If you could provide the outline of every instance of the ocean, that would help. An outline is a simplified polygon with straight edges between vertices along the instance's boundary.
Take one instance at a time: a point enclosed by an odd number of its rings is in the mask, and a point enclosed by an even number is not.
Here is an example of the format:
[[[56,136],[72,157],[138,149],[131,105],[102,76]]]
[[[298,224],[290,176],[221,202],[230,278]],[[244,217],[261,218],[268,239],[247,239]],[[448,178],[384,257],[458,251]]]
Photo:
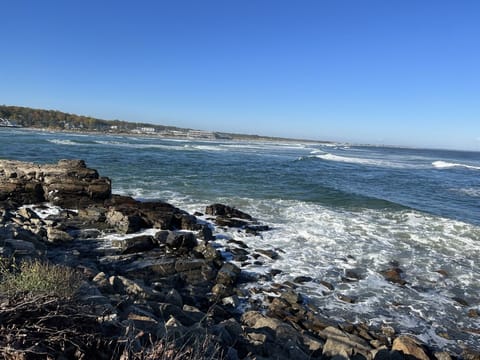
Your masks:
[[[480,350],[479,319],[475,317],[480,311],[480,152],[474,152],[293,142],[272,142],[176,140],[128,136],[70,134],[2,128],[0,132],[0,158],[49,163],[65,158],[79,158],[113,180],[113,191],[140,199],[161,199],[190,212],[203,212],[206,205],[217,202],[233,206],[252,215],[273,229],[256,235],[218,229],[218,243],[230,239],[242,240],[252,248],[277,249],[280,259],[262,259],[263,264],[249,264],[245,270],[262,273],[274,268],[284,271],[275,277],[275,282],[292,281],[297,275],[313,278],[299,287],[310,302],[319,308],[321,313],[337,320],[363,322],[373,326],[390,325],[399,331],[415,334],[427,343],[456,350],[469,346]],[[406,286],[387,282],[381,272],[392,267],[400,267]],[[333,290],[327,289],[322,281],[333,285]],[[354,303],[344,302],[345,296],[354,299]],[[269,287],[268,282],[255,285]]]

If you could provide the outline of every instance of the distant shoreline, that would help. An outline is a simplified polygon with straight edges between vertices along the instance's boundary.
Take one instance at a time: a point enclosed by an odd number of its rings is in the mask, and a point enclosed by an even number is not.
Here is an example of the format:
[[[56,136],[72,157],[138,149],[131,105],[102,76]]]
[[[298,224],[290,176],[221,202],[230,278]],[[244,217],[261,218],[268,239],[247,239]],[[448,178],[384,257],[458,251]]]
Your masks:
[[[232,138],[228,139],[214,139],[197,137],[177,136],[172,135],[168,136],[157,134],[122,132],[97,131],[89,130],[70,130],[55,128],[20,127],[15,127],[18,129],[33,131],[58,133],[71,134],[95,135],[116,136],[131,136],[156,139],[185,140],[208,141],[244,141],[267,142],[301,143],[314,144],[335,144],[338,142],[330,141],[326,141],[303,139],[284,138],[255,135],[229,134]]]

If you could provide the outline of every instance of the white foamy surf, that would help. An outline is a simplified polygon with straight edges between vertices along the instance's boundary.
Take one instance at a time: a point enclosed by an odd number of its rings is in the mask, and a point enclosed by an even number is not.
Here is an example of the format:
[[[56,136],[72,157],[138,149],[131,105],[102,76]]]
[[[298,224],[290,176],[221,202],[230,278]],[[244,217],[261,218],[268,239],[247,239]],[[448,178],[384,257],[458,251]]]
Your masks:
[[[476,170],[480,170],[480,167],[466,164],[456,163],[449,162],[443,161],[434,161],[433,163],[432,161],[432,166],[439,169],[444,169],[455,168],[457,167],[471,169]]]

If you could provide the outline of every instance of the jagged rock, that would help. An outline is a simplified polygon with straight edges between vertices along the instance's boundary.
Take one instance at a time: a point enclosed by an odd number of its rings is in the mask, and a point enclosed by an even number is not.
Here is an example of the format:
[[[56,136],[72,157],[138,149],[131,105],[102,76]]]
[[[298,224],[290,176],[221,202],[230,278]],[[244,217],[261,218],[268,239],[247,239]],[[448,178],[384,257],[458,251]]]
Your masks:
[[[217,284],[214,285],[211,290],[212,294],[217,298],[223,298],[232,295],[234,291],[232,287],[217,283]]]
[[[218,216],[215,220],[216,224],[219,226],[230,227],[241,228],[246,226],[249,222],[245,220],[241,219],[233,218],[227,218]]]
[[[221,299],[221,301],[222,305],[227,306],[229,306],[235,309],[239,306],[240,302],[240,300],[237,295],[231,295],[233,296],[228,296]]]
[[[283,299],[286,300],[289,304],[293,305],[301,302],[302,300],[302,298],[300,294],[292,290],[286,290],[279,296]]]
[[[120,241],[113,242],[114,246],[119,245],[123,249],[122,254],[130,254],[140,252],[148,251],[154,249],[157,245],[152,236],[142,235],[144,236],[138,236]]]
[[[94,206],[89,206],[87,207],[79,210],[78,215],[80,217],[90,223],[95,223],[102,222],[106,221],[106,211],[107,211],[104,207]]]
[[[440,360],[452,360],[452,358],[450,354],[446,352],[435,352],[434,355],[435,359]]]
[[[17,215],[19,215],[28,220],[29,221],[31,221],[33,219],[40,219],[36,212],[29,208],[21,207],[23,208],[18,209],[17,211]]]
[[[463,358],[465,360],[480,360],[480,352],[470,349],[467,348],[462,351],[461,358]]]
[[[401,335],[395,339],[392,346],[392,350],[401,352],[405,356],[411,356],[419,360],[429,360],[430,358],[425,351],[421,343],[417,340],[409,336]]]
[[[269,249],[256,249],[255,251],[260,254],[267,257],[272,259],[274,260],[279,258],[279,254],[275,250]]]
[[[176,261],[175,265],[175,269],[177,272],[181,272],[199,270],[204,266],[208,266],[205,260],[201,259],[180,259]]]
[[[194,233],[190,232],[170,232],[166,240],[166,244],[170,247],[176,249],[183,248],[188,249],[192,249],[199,244],[198,243]]]
[[[73,238],[71,235],[64,231],[56,228],[48,227],[47,228],[47,239],[48,241],[53,243],[62,242],[69,242],[73,240]]]
[[[371,359],[372,357],[371,351],[374,349],[363,339],[354,335],[346,333],[337,328],[330,326],[318,333],[324,339],[326,339],[322,352],[324,356],[332,357],[337,356],[341,356],[347,359],[351,358],[354,354],[361,354],[367,359]]]
[[[205,314],[200,312],[196,313],[196,315],[194,311],[185,311],[181,308],[175,305],[167,303],[160,303],[155,311],[155,312],[159,317],[165,321],[167,321],[171,318],[174,318],[179,321],[182,325],[189,326],[193,325],[198,321],[205,317]]]
[[[109,178],[100,178],[96,170],[87,168],[83,160],[61,160],[56,164],[39,165],[27,162],[4,160],[0,160],[0,201],[8,199],[18,204],[33,204],[48,201],[60,206],[77,208],[86,204],[106,200],[111,194],[111,184]]]
[[[183,307],[183,300],[181,296],[177,290],[173,288],[171,289],[169,289],[164,298],[164,301],[177,306],[179,307]]]
[[[163,230],[156,232],[154,236],[155,241],[159,244],[166,244],[166,241],[169,235],[172,231],[168,230]]]
[[[222,284],[228,286],[235,284],[239,275],[241,271],[237,266],[231,263],[224,263],[223,265],[218,272],[216,282],[220,284]]]
[[[135,296],[141,298],[146,298],[150,296],[151,291],[145,287],[134,281],[123,276],[112,276],[108,279],[110,284],[117,293]]]
[[[216,203],[211,205],[207,206],[205,212],[208,215],[219,216],[227,218],[236,218],[248,220],[253,220],[253,219],[250,215],[232,207],[225,205]]]
[[[215,240],[215,237],[213,235],[212,229],[206,224],[202,225],[201,224],[201,229],[199,232],[199,237],[205,241],[210,241]]]
[[[175,274],[176,272],[175,268],[176,258],[160,258],[158,259],[153,259],[149,260],[141,259],[133,262],[129,264],[122,268],[122,272],[129,275],[133,277],[146,278],[153,280],[152,281],[158,277],[163,277]]]
[[[111,294],[114,292],[114,288],[112,285],[104,272],[99,272],[93,277],[92,281],[98,288],[102,293]]]
[[[124,206],[118,207],[110,208],[106,214],[106,222],[112,226],[120,232],[125,234],[134,233],[139,231],[143,228],[149,227],[149,224],[146,222],[137,208],[130,206]]]
[[[194,253],[197,254],[203,258],[208,261],[219,261],[221,260],[221,256],[220,252],[215,249],[211,244],[205,243],[203,242],[194,248]]]

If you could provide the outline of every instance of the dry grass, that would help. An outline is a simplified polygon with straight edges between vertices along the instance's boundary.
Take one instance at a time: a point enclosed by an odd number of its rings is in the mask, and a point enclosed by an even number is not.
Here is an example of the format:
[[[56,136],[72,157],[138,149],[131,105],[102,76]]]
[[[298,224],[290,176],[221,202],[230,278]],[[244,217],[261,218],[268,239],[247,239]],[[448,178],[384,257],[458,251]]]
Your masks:
[[[37,260],[31,261],[24,261],[17,265],[10,261],[0,259],[0,292],[7,296],[15,296],[19,294],[27,294],[35,296],[40,295],[51,296],[61,298],[65,298],[72,297],[81,285],[81,276],[74,270],[68,267],[60,265],[55,265]]]

